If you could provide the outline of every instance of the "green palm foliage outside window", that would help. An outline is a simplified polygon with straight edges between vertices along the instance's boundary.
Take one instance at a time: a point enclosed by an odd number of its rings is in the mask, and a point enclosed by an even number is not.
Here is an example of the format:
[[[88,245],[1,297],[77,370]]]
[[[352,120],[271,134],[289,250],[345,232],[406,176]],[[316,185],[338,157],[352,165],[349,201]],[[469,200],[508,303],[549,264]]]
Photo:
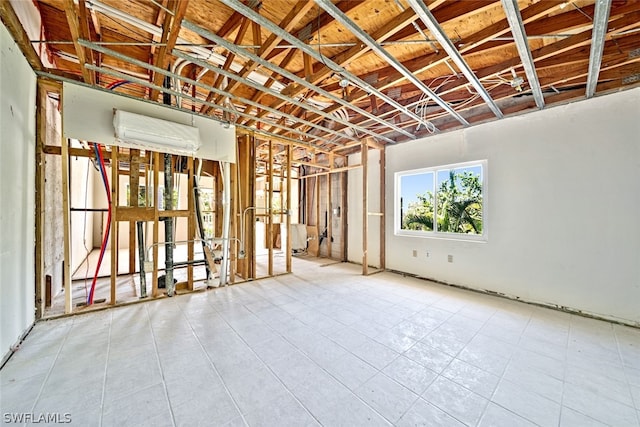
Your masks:
[[[400,200],[401,230],[433,232],[470,234],[483,235],[483,196],[482,165],[473,166],[450,169],[438,169],[422,173],[400,176],[401,195]]]

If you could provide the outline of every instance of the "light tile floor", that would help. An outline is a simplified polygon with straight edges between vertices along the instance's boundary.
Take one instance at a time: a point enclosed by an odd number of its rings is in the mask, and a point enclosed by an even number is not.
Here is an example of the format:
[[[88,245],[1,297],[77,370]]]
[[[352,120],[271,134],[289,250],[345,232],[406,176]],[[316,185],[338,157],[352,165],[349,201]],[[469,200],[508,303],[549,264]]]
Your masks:
[[[295,274],[37,324],[18,351],[0,372],[0,405],[4,424],[8,414],[70,414],[73,425],[88,426],[303,426],[310,425],[343,426],[397,425],[402,426],[640,426],[640,330],[387,273],[363,277],[358,266],[343,264],[324,266],[296,259]]]

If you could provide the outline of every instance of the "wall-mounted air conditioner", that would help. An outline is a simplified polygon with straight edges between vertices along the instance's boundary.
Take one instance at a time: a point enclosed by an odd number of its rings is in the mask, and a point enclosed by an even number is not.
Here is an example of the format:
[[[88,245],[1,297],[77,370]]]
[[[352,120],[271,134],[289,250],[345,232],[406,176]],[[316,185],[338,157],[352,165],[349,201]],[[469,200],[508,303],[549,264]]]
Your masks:
[[[201,145],[199,131],[197,127],[182,124],[115,109],[113,123],[117,145],[127,147],[180,155],[195,156]]]

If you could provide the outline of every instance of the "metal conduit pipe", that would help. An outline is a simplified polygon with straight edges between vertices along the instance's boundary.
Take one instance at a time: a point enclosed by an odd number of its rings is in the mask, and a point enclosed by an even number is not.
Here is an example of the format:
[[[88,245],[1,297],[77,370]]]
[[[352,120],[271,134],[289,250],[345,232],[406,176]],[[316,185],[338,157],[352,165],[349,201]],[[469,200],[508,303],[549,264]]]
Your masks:
[[[164,219],[165,227],[165,239],[167,243],[165,245],[165,284],[168,296],[173,296],[174,287],[173,278],[173,218],[168,217]],[[171,210],[173,203],[173,185],[172,162],[172,154],[164,154],[164,196],[165,210]]]
[[[173,296],[174,291],[173,272],[173,218],[165,218],[165,239],[168,242],[165,246],[165,286],[169,297]],[[173,210],[173,187],[172,154],[164,154],[164,196],[165,210]],[[166,105],[171,105],[171,93],[163,92],[163,103]],[[171,83],[171,79],[166,75],[162,86],[169,90]]]
[[[231,164],[227,163],[219,162],[219,165],[223,179],[223,199],[222,204],[223,212],[222,259],[220,273],[220,285],[227,285],[229,278],[229,270],[230,262],[229,257],[230,239],[229,241],[230,232],[231,212],[230,191],[231,193],[230,174]]]

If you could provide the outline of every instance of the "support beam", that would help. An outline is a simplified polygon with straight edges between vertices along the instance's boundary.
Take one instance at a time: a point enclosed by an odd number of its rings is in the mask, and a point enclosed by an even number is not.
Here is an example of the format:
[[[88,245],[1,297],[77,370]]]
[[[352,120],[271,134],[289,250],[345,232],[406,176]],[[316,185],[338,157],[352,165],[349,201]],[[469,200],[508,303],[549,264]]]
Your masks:
[[[379,164],[380,168],[380,184],[379,188],[380,190],[379,194],[380,200],[380,211],[381,215],[380,220],[380,268],[384,271],[386,264],[386,248],[385,244],[386,240],[386,202],[385,204],[386,196],[386,188],[385,184],[386,180],[385,176],[386,166],[386,152],[383,146],[380,150],[380,160]]]
[[[236,54],[241,55],[285,77],[322,95],[341,105],[351,109],[385,126],[399,131],[412,139],[413,135],[392,124],[389,123],[341,98],[314,85],[292,73],[263,59],[256,55],[238,46],[233,44],[222,38],[188,21],[185,20],[184,27],[224,47],[229,50],[234,50]],[[393,143],[395,141],[379,135],[379,133],[374,133],[367,129],[363,129],[364,132],[374,137]],[[307,53],[313,52],[313,56],[319,57],[317,53],[302,43],[302,45]],[[399,105],[385,95],[372,88],[380,97],[388,98],[390,102]],[[257,15],[245,10],[244,13],[253,17]],[[270,28],[276,31],[282,31],[275,24],[271,23],[276,28]],[[362,85],[370,87],[366,82],[362,81]],[[179,52],[173,52],[178,56],[180,56]],[[256,18],[262,21],[264,18]],[[288,38],[291,39],[291,35],[287,35]],[[286,94],[286,89],[282,94]],[[226,1],[235,1],[233,0],[223,0]],[[334,116],[334,120],[338,121]]]
[[[62,197],[63,229],[63,284],[65,295],[65,313],[71,313],[73,310],[73,292],[71,280],[71,253],[70,230],[70,210],[69,167],[69,158],[68,149],[69,143],[68,139],[63,136],[61,140],[62,149],[61,160],[61,167],[62,179],[61,183]]]
[[[160,217],[159,219],[158,200],[159,177],[160,161],[160,156],[158,152],[152,152],[153,166],[153,189],[154,193],[151,195],[153,203],[154,212],[153,229],[153,242],[152,240],[153,248],[153,261],[152,284],[152,297],[156,298],[159,294],[158,283],[158,260],[159,226]]]
[[[368,150],[369,148],[365,139],[363,140],[361,146],[362,183],[362,274],[366,276],[368,273],[368,199]]]
[[[611,6],[611,0],[596,0],[595,13],[593,23],[591,47],[589,65],[589,72],[587,82],[586,97],[590,98],[595,94],[595,90],[598,82],[598,78],[602,61],[602,57],[610,12]]]
[[[473,72],[451,41],[435,18],[424,3],[418,0],[407,0],[411,7],[438,41],[443,48],[480,95],[498,118],[503,118],[503,114],[493,100],[490,95]]]
[[[169,0],[169,4],[174,12],[174,17],[166,13],[162,29],[162,43],[154,60],[154,65],[161,69],[166,69],[168,61],[167,56],[173,49],[178,39],[182,21],[185,15],[189,0]],[[155,72],[153,82],[157,86],[162,85],[163,76]],[[151,100],[156,100],[158,96],[158,91],[152,89],[150,97]]]
[[[327,188],[327,209],[326,213],[327,223],[326,235],[327,245],[327,258],[332,259],[332,242],[333,238],[332,217],[332,190],[331,186],[332,182],[332,174],[328,173],[326,176]],[[333,157],[330,153],[330,165],[333,166]]]
[[[348,171],[344,171],[339,173],[341,184],[341,204],[340,208],[341,240],[341,247],[340,245],[341,252],[340,257],[341,261],[346,262],[348,261],[348,226],[347,222],[348,210]]]
[[[139,206],[139,182],[140,160],[140,152],[136,149],[131,149],[129,152],[129,195],[128,206],[136,208]],[[136,245],[137,244],[136,233],[136,225],[135,221],[129,221],[129,274],[135,274]]]
[[[218,74],[215,81],[212,86],[220,91],[210,91],[206,99],[207,102],[211,102],[218,105],[225,96],[229,97],[230,93],[222,91],[222,84],[226,75],[225,73],[221,73],[215,70]],[[242,22],[236,35],[234,43],[239,44],[243,39],[249,26],[250,21],[243,17],[242,18]],[[228,52],[226,59],[221,69],[228,72],[236,56],[234,52]],[[203,104],[200,110],[201,114],[208,114],[214,110],[210,105]],[[213,99],[218,95],[217,99]],[[206,69],[209,67],[203,67]]]
[[[111,217],[110,232],[111,254],[111,266],[110,289],[110,304],[114,306],[117,302],[117,297],[116,293],[117,287],[118,263],[118,251],[119,229],[119,223],[117,219],[118,211],[119,164],[118,153],[118,147],[112,145],[111,152],[111,170],[112,174],[111,181]]]
[[[193,260],[195,256],[194,240],[196,236],[195,205],[194,194],[194,157],[189,157],[187,161],[187,188],[188,194],[187,199],[187,206],[189,213],[187,220],[187,238],[188,242],[187,247],[187,260]],[[193,265],[189,264],[187,271],[187,289],[191,292],[194,288],[194,276]]]
[[[291,9],[281,22],[279,28],[287,33],[293,29],[305,16],[309,12],[313,6],[313,0],[301,0],[293,3]],[[273,51],[282,38],[278,33],[272,32],[271,34],[259,49],[257,56],[263,58]],[[238,74],[243,77],[247,76],[260,65],[254,61],[249,61]],[[238,86],[238,81],[233,79],[223,91],[230,92]],[[222,0],[223,3],[242,13],[242,11],[232,5],[234,3],[227,3],[227,0]],[[258,12],[253,11],[249,8],[246,9],[259,16]],[[247,6],[240,4],[244,9]],[[249,15],[243,13],[245,16],[250,17]],[[254,22],[261,23],[254,19]]]
[[[544,99],[536,71],[528,41],[519,8],[517,0],[502,0],[502,4],[505,11],[518,52],[537,106],[540,109],[544,108]]]
[[[44,264],[44,240],[45,214],[44,210],[45,202],[44,194],[45,186],[45,166],[46,168],[45,155],[43,149],[46,144],[47,118],[46,119],[47,105],[47,90],[42,78],[39,77],[37,91],[36,125],[35,176],[35,290],[35,316],[37,320],[43,317],[46,304],[46,293],[44,273],[45,269]]]
[[[81,34],[79,19],[75,4],[73,0],[65,0],[64,4],[65,8],[65,12],[72,38],[84,81],[88,84],[92,85],[95,84],[95,74],[86,68],[87,58],[85,49],[77,41],[84,38],[88,38],[88,34]]]
[[[267,216],[266,215],[267,221],[266,225],[267,229],[267,233],[268,265],[268,276],[273,276],[273,215],[272,211],[273,201],[273,184],[274,180],[273,167],[273,142],[269,139],[268,152],[268,165],[269,175],[267,178],[267,182],[269,185],[266,210]]]
[[[468,125],[468,122],[461,116],[457,112],[430,89],[417,77],[406,68],[399,60],[378,44],[379,43],[332,4],[331,0],[315,0],[318,5],[322,7],[366,45],[374,52],[402,74],[408,80],[412,83],[425,94],[464,125]]]
[[[292,184],[291,173],[291,167],[292,149],[291,145],[286,145],[286,172],[287,170],[286,179],[286,208],[289,212],[286,216],[286,228],[287,232],[286,247],[286,273],[292,273],[292,261],[291,217],[292,208],[291,203]]]

